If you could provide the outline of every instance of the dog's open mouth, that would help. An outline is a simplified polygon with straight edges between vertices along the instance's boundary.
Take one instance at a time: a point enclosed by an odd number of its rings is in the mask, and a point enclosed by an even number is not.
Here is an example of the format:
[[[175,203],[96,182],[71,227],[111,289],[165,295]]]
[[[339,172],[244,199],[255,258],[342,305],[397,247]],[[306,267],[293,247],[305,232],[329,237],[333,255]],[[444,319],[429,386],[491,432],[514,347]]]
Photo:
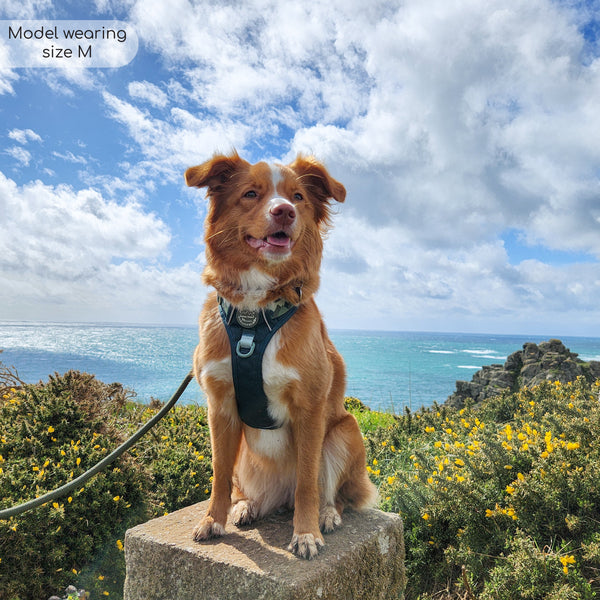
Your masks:
[[[289,235],[283,231],[279,231],[264,237],[266,238],[259,239],[255,238],[250,235],[246,236],[246,242],[252,247],[259,250],[264,249],[277,252],[280,251],[289,251],[293,245],[293,242]]]

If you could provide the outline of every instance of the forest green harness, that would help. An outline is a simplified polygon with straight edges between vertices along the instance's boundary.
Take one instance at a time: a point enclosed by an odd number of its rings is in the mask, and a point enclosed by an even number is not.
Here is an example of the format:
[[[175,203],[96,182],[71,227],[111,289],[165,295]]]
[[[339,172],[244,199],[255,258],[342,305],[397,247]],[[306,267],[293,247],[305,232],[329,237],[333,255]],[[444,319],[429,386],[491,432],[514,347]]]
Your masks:
[[[218,297],[219,311],[230,341],[233,380],[238,411],[241,420],[248,426],[259,429],[275,429],[282,427],[270,415],[268,409],[268,399],[263,388],[262,364],[264,353],[269,342],[275,333],[291,318],[299,307],[283,299],[276,300],[274,309],[241,309],[232,305],[223,298]]]

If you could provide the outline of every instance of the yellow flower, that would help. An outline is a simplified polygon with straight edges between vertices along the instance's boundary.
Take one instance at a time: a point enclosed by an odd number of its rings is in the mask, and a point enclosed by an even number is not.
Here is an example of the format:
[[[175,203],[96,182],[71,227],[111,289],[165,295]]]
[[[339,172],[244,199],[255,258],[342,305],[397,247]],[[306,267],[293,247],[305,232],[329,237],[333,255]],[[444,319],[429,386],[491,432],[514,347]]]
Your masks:
[[[427,433],[431,433],[435,432],[435,427],[431,426],[427,426],[425,429],[426,434]]]
[[[524,481],[525,478],[523,474],[519,472],[517,475],[517,479],[520,481]]]
[[[120,500],[120,496],[119,495],[115,495],[117,496],[113,497],[113,501],[118,502]]]
[[[423,514],[422,518],[425,520],[429,520],[430,516],[428,513],[424,513],[426,514]]]
[[[559,558],[560,561],[563,566],[563,571],[566,575],[568,572],[568,565],[571,564],[575,564],[576,561],[574,556],[572,555],[567,555]]]
[[[490,509],[486,509],[486,513],[485,516],[488,517],[493,517],[495,512]]]
[[[124,550],[124,546],[121,540],[119,538],[116,542],[116,545],[119,550],[122,551]]]
[[[574,450],[579,448],[580,446],[579,442],[568,442],[566,446],[567,450]]]
[[[512,486],[507,484],[506,491],[509,494],[513,494],[515,492],[515,488]]]
[[[395,482],[396,478],[395,476],[391,476],[387,478],[387,481],[390,486],[391,485]]]
[[[455,461],[455,465],[459,467],[461,467],[465,465],[464,461],[461,459],[456,459]]]
[[[49,426],[47,431],[49,432],[47,433],[52,433],[56,430],[51,426]]]
[[[81,458],[79,457],[77,457],[76,461],[76,465],[79,466],[81,462]]]

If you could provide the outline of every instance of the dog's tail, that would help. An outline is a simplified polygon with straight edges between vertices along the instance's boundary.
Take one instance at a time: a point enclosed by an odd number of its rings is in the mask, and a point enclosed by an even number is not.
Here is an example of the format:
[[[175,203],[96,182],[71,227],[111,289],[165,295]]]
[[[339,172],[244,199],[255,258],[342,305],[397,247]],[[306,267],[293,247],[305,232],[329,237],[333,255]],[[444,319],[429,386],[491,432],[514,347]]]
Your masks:
[[[370,480],[367,471],[363,465],[360,476],[357,472],[354,478],[347,480],[341,487],[338,494],[343,504],[355,510],[362,510],[374,507],[378,502],[379,496],[377,488]]]

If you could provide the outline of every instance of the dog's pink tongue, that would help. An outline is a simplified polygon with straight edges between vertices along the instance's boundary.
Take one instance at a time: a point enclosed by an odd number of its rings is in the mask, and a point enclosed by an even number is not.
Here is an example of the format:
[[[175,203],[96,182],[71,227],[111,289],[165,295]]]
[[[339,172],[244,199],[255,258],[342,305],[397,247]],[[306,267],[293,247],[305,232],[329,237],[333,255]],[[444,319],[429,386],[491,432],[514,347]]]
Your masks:
[[[290,243],[290,238],[288,237],[280,236],[282,237],[274,236],[268,236],[267,238],[267,242],[271,245],[281,247],[289,247]]]

